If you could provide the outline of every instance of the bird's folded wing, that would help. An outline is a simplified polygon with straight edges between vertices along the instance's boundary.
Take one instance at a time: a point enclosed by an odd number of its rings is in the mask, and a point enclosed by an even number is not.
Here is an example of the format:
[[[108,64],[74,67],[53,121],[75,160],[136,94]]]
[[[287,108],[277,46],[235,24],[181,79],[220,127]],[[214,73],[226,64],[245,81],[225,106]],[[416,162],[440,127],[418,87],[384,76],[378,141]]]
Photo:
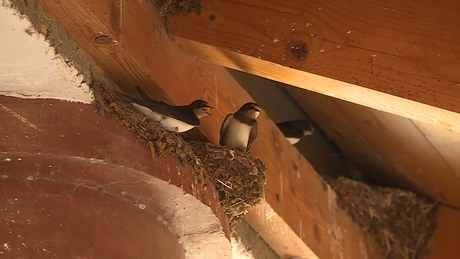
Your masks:
[[[226,133],[228,126],[228,124],[230,120],[233,115],[234,114],[228,114],[224,120],[221,127],[220,132],[220,137],[219,144],[222,145],[223,145],[223,139]]]
[[[130,103],[134,102],[131,98],[119,92],[115,91],[116,94],[118,98],[125,102]]]
[[[257,137],[258,129],[258,125],[257,121],[255,121],[251,128],[251,131],[249,137],[248,144],[246,150],[247,151],[249,150],[252,144],[256,138]]]
[[[168,106],[164,106],[163,112],[165,112],[161,114],[169,116],[178,120],[180,120],[187,123],[191,125],[198,126],[200,125],[200,120],[189,106],[170,106],[166,104]]]
[[[299,129],[292,125],[288,122],[284,122],[282,123],[278,123],[276,124],[285,137],[297,137],[299,138],[303,136],[303,131],[302,133]]]
[[[193,111],[189,106],[171,106],[163,102],[154,99],[149,96],[137,85],[136,85],[135,89],[143,101],[150,104],[149,108],[155,108],[155,111],[163,115],[177,119],[185,122],[188,124],[197,126],[201,124],[199,120]]]

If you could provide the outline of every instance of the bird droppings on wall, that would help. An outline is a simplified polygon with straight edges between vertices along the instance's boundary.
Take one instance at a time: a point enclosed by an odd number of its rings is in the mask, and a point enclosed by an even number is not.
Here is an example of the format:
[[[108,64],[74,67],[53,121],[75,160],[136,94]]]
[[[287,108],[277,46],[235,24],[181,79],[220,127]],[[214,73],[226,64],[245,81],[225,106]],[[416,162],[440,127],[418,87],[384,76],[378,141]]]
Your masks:
[[[136,132],[141,140],[146,142],[152,155],[152,159],[156,160],[166,155],[176,156],[183,163],[191,164],[196,171],[214,184],[219,195],[220,202],[229,220],[230,228],[233,229],[250,207],[259,203],[263,198],[264,192],[266,167],[262,161],[253,157],[250,153],[231,149],[227,147],[201,142],[187,142],[177,133],[166,131],[147,117],[134,109],[128,104],[116,98],[116,94],[107,86],[101,83],[96,82],[92,85],[95,98],[95,105],[102,116],[114,116],[130,130]]]
[[[437,202],[424,197],[421,197],[412,192],[399,189],[374,186],[342,177],[329,181],[329,183],[336,192],[338,196],[338,201],[339,207],[347,212],[350,216],[360,227],[364,231],[370,234],[383,250],[386,259],[410,259],[421,258],[426,248],[435,232],[437,223]]]

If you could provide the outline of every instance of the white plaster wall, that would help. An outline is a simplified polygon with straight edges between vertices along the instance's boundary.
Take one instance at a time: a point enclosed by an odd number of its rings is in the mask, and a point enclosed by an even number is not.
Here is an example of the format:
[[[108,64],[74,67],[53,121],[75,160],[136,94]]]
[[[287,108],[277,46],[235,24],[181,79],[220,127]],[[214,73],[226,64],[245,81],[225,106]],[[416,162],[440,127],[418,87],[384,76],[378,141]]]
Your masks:
[[[74,67],[68,65],[60,55],[55,55],[54,51],[45,40],[43,36],[33,31],[30,23],[26,17],[22,17],[14,10],[8,7],[10,1],[3,1],[0,7],[0,94],[25,98],[50,98],[89,103],[92,101],[92,94],[85,83],[81,84],[83,78]]]
[[[231,238],[232,249],[233,259],[255,259],[252,255],[250,251],[247,250],[244,246],[244,245],[234,238]]]

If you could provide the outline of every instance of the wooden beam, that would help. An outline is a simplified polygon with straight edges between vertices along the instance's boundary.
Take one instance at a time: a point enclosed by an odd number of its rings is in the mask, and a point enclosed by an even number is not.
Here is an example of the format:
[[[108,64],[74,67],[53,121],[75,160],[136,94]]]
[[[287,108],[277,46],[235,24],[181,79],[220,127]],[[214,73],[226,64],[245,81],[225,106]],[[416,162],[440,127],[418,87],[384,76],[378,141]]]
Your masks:
[[[168,15],[168,30],[180,45],[191,54],[204,57],[218,64],[278,81],[369,107],[454,130],[460,131],[460,52],[460,27],[458,23],[458,13],[460,2],[447,0],[441,1],[403,2],[396,0],[371,3],[361,0],[351,2],[328,0],[324,1],[242,0],[228,1],[208,0],[202,2],[202,15]]]
[[[252,208],[245,218],[251,225],[259,235],[263,237],[264,241],[270,244],[271,248],[284,258],[289,258],[297,256],[297,258],[314,259],[318,259],[318,257],[295,233],[280,216],[276,214],[271,207],[266,201],[262,201],[262,203],[255,208]]]
[[[460,163],[458,163],[459,153],[460,133],[422,123],[416,123],[412,120],[384,112],[378,111],[311,92],[304,91],[295,87],[286,87],[287,90],[334,141],[343,152],[344,156],[368,179],[388,185],[397,186],[432,197],[452,206],[460,207]]]
[[[437,230],[433,238],[432,246],[429,247],[427,255],[423,258],[427,259],[450,258],[455,258],[458,256],[460,249],[458,246],[460,242],[460,212],[458,209],[454,209],[443,206],[440,206],[438,219],[438,223]]]
[[[234,112],[242,104],[251,100],[250,96],[240,87],[224,68],[188,55],[169,38],[164,27],[164,21],[152,3],[143,1],[112,1],[70,0],[66,1],[52,0],[39,0],[85,50],[94,57],[98,64],[112,75],[114,80],[126,91],[132,91],[135,84],[139,84],[154,96],[178,104],[188,103],[194,99],[201,98],[210,102],[215,108],[212,116],[203,119],[199,130],[213,143],[217,143],[220,125],[227,113]],[[270,215],[285,221],[300,238],[320,258],[382,258],[375,243],[362,232],[349,216],[337,207],[335,195],[322,179],[292,145],[288,143],[271,120],[263,113],[259,119],[259,135],[250,152],[260,158],[266,163],[268,169],[265,193],[267,201],[276,213]],[[269,215],[261,213],[258,220],[265,221]],[[283,236],[284,240],[289,240],[290,236]],[[100,36],[108,40],[101,41]],[[279,233],[269,233],[274,236]]]

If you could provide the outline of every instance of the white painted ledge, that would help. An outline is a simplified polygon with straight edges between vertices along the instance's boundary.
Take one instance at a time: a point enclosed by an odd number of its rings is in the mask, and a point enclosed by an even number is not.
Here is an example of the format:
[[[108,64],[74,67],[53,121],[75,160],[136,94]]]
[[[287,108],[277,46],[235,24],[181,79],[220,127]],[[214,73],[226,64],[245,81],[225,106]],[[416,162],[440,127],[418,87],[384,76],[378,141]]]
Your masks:
[[[26,17],[22,17],[14,10],[4,5],[9,5],[10,1],[4,1],[2,6],[0,6],[0,34],[3,38],[0,42],[0,94],[10,96],[25,98],[50,98],[87,103],[91,102],[93,98],[88,86],[82,82],[83,78],[74,67],[68,65],[60,55],[56,55],[53,48],[51,48],[43,36],[33,31],[30,22]]]

